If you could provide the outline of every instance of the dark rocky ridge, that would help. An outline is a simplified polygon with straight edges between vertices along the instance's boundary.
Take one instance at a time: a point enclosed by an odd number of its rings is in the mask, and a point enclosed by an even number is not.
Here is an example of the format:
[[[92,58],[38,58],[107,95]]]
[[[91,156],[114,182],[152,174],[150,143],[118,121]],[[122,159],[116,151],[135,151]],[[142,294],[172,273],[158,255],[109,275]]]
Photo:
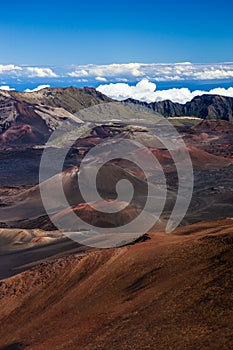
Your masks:
[[[203,119],[219,119],[228,121],[233,122],[233,98],[216,95],[201,95],[203,96],[198,96],[192,99],[193,100],[185,104],[175,103],[169,100],[162,101],[149,103],[139,101],[131,99],[128,99],[124,102],[129,103],[139,104],[145,106],[162,115],[167,117],[184,116],[192,116],[199,117]]]

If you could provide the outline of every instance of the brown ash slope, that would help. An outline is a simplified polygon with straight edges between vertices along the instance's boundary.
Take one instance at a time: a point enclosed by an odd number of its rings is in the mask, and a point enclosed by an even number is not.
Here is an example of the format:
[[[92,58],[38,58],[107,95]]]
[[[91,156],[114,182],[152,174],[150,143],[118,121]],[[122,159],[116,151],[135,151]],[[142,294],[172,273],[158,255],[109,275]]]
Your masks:
[[[46,88],[36,92],[31,92],[29,93],[25,92],[21,92],[11,91],[11,96],[15,98],[30,104],[41,104],[46,105],[52,107],[59,107],[63,108],[69,112],[74,113],[82,109],[90,107],[97,104],[102,103],[112,102],[112,99],[111,99],[99,92],[93,88],[86,87],[82,88],[68,87],[66,88]]]
[[[75,114],[81,109],[105,102],[109,102],[112,100],[93,89],[89,88],[78,89],[70,87],[65,89],[44,89],[40,91],[31,93],[11,91],[7,92],[0,92],[0,142],[1,146],[6,145],[41,144],[45,143],[52,131],[58,127],[65,120],[77,123],[83,123]]]
[[[166,349],[215,350],[231,348],[232,324],[232,314],[231,310],[232,300],[232,220],[220,220],[211,222],[200,223],[177,230],[174,234],[150,233],[150,239],[142,243],[120,248],[103,250],[53,260],[11,278],[2,280],[0,286],[0,306],[1,310],[0,345],[4,349],[15,344],[21,344],[21,348],[37,350],[54,349],[84,350],[95,349],[113,350],[124,349],[128,350],[155,349],[162,350]]]

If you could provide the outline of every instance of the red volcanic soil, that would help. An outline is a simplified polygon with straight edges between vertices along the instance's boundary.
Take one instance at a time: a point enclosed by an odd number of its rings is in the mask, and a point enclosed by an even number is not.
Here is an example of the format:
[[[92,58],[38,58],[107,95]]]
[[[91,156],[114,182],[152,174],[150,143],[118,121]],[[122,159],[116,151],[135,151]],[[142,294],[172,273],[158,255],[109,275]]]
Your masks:
[[[202,121],[193,128],[197,131],[213,132],[224,133],[226,133],[233,132],[233,124],[227,121],[223,120],[204,120]]]
[[[90,136],[83,138],[79,138],[79,139],[75,141],[74,145],[77,147],[92,147],[102,142],[104,138],[108,137],[112,137],[116,134],[111,130],[111,128],[103,126],[97,126],[92,129],[91,134]]]
[[[50,134],[49,128],[46,124],[45,120],[41,116],[35,112],[35,106],[31,104],[28,104],[18,100],[14,100],[12,108],[13,117],[13,120],[5,124],[9,125],[4,125],[3,132],[0,136],[0,141],[6,144],[23,144],[21,143],[32,144],[38,143],[40,144],[45,142]]]
[[[35,112],[34,107],[35,106],[19,101],[18,101],[16,105],[16,109],[17,109],[19,115],[18,116],[16,119],[16,122],[20,123],[29,124],[34,127],[35,127],[40,130],[40,131],[45,133],[48,134],[48,128],[44,120]]]
[[[218,137],[220,136],[213,135],[206,132],[200,132],[202,133],[193,134],[189,134],[183,135],[183,140],[187,143],[185,144],[193,143],[197,144],[197,145],[204,142],[205,143],[207,143],[213,141],[220,138]]]
[[[203,170],[219,168],[225,167],[230,165],[233,162],[230,160],[220,156],[216,156],[195,147],[191,146],[187,146],[187,149],[189,153],[192,163],[194,169],[197,170]],[[170,171],[174,170],[175,165],[172,157],[172,153],[176,153],[177,154],[182,151],[178,149],[170,152],[166,150],[151,149],[151,151],[154,155],[159,161],[164,168],[165,170]]]
[[[79,139],[74,143],[75,147],[91,147],[96,145],[101,142],[102,142],[102,138],[97,136],[90,136],[85,138]]]
[[[191,145],[201,149],[216,156],[221,156],[232,160],[233,152],[232,140],[233,132],[233,124],[223,120],[204,120],[197,125],[196,125],[194,129],[195,133],[187,134],[183,135],[183,138],[187,145]]]
[[[24,124],[17,124],[13,125],[9,128],[2,134],[0,136],[0,142],[5,144],[18,143],[34,143],[38,141],[37,137],[34,133],[30,125]]]
[[[207,350],[232,349],[232,314],[231,310],[233,289],[232,246],[233,239],[232,228],[232,219],[200,223],[179,229],[172,234],[158,233],[151,233],[151,239],[134,245],[120,248],[101,250],[85,254],[56,259],[13,277],[1,281],[0,288],[1,297],[0,304],[1,313],[0,342],[1,349],[13,348],[17,349],[16,344],[21,344],[22,349],[44,350],[51,349],[87,350],[100,349],[108,350],[131,349],[136,350],[149,349],[163,350],[172,349]]]
[[[91,133],[94,136],[103,137],[101,138],[105,137],[114,136],[114,132],[109,127],[105,126],[101,125],[103,126],[98,126],[94,128],[93,129]]]
[[[146,180],[146,176],[142,169],[140,169],[135,163],[128,161],[130,160],[124,159],[113,159],[110,163],[127,170],[129,172],[135,176],[143,180]]]
[[[232,161],[221,156],[216,156],[195,147],[189,146],[188,148],[187,146],[193,165],[194,169],[203,170],[218,168],[220,168],[228,166],[233,163],[232,162]]]
[[[140,215],[141,211],[142,210],[132,205],[127,205],[127,202],[122,202],[109,200],[107,201],[100,201],[97,203],[95,203],[95,209],[87,203],[83,203],[78,205],[71,208],[66,209],[60,212],[53,216],[53,221],[59,228],[59,225],[62,221],[62,227],[68,229],[77,231],[77,222],[71,214],[74,213],[85,222],[90,224],[96,227],[101,227],[110,228],[119,227],[126,224],[131,222]],[[116,211],[115,213],[108,213],[104,212],[105,210],[106,202],[112,205]],[[42,227],[47,229],[51,229],[54,227],[47,225]],[[145,220],[149,219],[150,214],[145,215]],[[86,227],[84,222],[82,228]]]

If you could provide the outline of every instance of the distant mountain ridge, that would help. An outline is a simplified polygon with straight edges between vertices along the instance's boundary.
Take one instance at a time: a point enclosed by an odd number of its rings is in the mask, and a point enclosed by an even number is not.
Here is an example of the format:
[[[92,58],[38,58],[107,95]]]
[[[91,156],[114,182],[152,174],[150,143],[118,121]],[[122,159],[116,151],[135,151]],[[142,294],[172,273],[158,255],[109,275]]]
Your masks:
[[[86,87],[82,88],[68,87],[66,88],[47,88],[34,92],[0,91],[0,144],[4,145],[9,144],[43,144],[48,138],[52,131],[56,129],[65,119],[72,123],[74,119],[82,124],[82,120],[78,120],[77,115],[79,111],[99,104],[113,102],[113,100],[93,88]],[[118,103],[119,109],[118,113],[122,113],[122,117],[127,123],[128,117],[126,113],[126,108],[120,108],[132,104],[137,108],[145,107],[157,113],[166,117],[189,116],[199,117],[203,119],[208,119],[221,120],[233,122],[233,98],[214,95],[203,95],[196,97],[191,101],[184,104],[174,103],[168,100],[158,102],[148,103],[130,99]],[[120,116],[110,115],[113,119]],[[101,110],[99,123],[101,122]]]
[[[104,103],[111,102],[112,99],[104,95],[95,89],[90,87],[76,88],[71,86],[66,88],[45,88],[35,92],[26,92],[10,91],[10,95],[18,100],[33,104],[42,104],[53,107],[61,107],[65,109],[71,113],[75,113],[81,109],[90,107],[97,104],[102,102]]]
[[[130,99],[123,101],[126,103],[130,103],[139,104],[143,106],[147,107],[160,114],[166,117],[191,116],[199,117],[203,119],[211,119],[224,120],[228,121],[233,122],[233,97],[226,97],[218,95],[207,95],[197,96],[190,101],[184,104],[177,103],[167,100],[156,102],[148,103]]]

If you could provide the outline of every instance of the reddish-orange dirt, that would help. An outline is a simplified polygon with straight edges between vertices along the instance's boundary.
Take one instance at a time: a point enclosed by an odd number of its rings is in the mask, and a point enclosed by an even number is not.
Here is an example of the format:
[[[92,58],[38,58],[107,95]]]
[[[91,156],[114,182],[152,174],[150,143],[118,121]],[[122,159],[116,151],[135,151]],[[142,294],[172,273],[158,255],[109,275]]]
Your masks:
[[[203,222],[178,229],[172,234],[155,232],[150,234],[151,239],[141,243],[116,249],[101,250],[80,255],[74,255],[48,262],[11,278],[1,281],[0,290],[1,295],[0,306],[1,313],[0,342],[1,350],[6,348],[39,350],[52,349],[86,350],[99,349],[109,350],[128,349],[138,350],[147,349],[155,350],[180,349],[203,349],[207,350],[231,349],[232,341],[232,248],[233,236],[231,219]]]

